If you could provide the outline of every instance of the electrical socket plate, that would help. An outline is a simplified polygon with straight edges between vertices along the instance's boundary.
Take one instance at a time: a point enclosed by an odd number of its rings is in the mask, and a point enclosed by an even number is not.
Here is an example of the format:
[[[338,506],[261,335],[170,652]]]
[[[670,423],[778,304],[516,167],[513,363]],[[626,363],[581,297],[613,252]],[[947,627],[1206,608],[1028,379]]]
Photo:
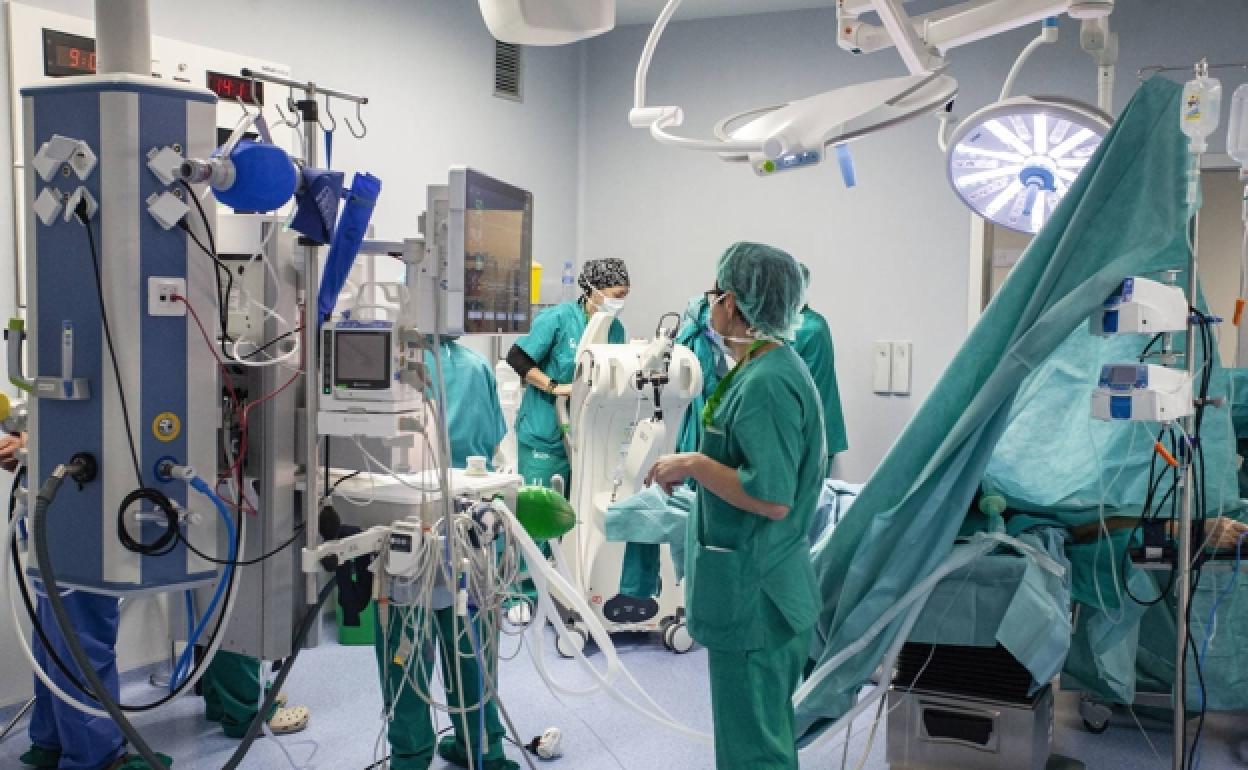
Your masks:
[[[150,276],[148,280],[148,315],[153,316],[186,316],[186,306],[184,302],[174,299],[174,295],[185,297],[186,291],[186,279],[178,277]]]

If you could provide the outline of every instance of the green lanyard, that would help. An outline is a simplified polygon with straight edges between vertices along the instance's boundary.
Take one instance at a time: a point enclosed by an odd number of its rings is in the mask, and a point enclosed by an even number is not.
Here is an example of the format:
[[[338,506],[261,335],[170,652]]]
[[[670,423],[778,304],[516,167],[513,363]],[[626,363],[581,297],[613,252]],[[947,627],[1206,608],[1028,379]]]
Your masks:
[[[711,396],[706,403],[702,412],[702,422],[704,427],[710,427],[713,422],[713,418],[726,392],[741,368],[749,361],[755,352],[768,344],[770,340],[758,340],[752,344],[747,353],[719,383]]]

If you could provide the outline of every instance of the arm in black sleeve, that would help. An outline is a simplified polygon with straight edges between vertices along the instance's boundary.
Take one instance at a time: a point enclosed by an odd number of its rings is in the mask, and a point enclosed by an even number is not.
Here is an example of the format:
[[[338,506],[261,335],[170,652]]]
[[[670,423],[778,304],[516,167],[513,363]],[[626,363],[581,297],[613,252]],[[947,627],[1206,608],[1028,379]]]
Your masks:
[[[525,380],[529,371],[537,367],[537,363],[521,348],[517,345],[513,345],[506,357],[507,362],[522,380]]]

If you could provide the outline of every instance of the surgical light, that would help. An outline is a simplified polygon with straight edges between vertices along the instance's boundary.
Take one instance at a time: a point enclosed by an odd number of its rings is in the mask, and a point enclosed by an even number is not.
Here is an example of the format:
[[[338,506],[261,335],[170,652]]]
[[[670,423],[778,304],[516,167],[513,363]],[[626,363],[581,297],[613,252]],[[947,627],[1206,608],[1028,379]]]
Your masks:
[[[951,76],[926,70],[905,76],[847,86],[783,104],[745,111],[724,119],[715,128],[715,139],[699,139],[675,135],[670,130],[682,125],[685,116],[679,105],[650,106],[646,100],[648,73],[657,43],[683,0],[668,0],[648,37],[637,67],[634,86],[634,105],[628,117],[632,126],[648,130],[656,141],[677,147],[718,153],[723,160],[748,163],[759,176],[816,165],[823,161],[828,148],[834,148],[848,186],[854,178],[843,145],[854,139],[945,106],[957,95],[958,85]]]
[[[985,219],[1012,230],[1033,234],[1041,229],[1096,150],[1110,126],[1110,118],[1093,107],[1071,100],[1055,97],[1013,97],[986,107],[961,122],[951,138],[946,165],[952,186],[964,203]]]

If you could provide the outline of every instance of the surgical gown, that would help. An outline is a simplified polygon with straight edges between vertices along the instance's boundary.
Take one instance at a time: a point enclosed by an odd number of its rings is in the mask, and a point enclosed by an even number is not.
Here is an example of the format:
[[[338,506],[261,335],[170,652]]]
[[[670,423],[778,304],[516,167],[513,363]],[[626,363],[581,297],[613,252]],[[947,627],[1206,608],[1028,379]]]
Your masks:
[[[826,456],[819,398],[805,365],[791,348],[781,345],[742,365],[725,391],[702,440],[701,454],[736,470],[745,493],[756,499],[789,507],[788,515],[777,522],[736,508],[701,487],[690,522],[686,593],[690,634],[708,650],[718,770],[778,770],[798,767],[792,698],[808,655],[811,630],[818,616],[818,591],[809,556],[808,531],[822,488]]]
[[[827,447],[829,458],[848,449],[848,442],[835,366],[833,341],[826,318],[809,307],[804,307],[801,313],[801,320],[793,346],[795,350],[806,364],[819,393],[824,415]]]

